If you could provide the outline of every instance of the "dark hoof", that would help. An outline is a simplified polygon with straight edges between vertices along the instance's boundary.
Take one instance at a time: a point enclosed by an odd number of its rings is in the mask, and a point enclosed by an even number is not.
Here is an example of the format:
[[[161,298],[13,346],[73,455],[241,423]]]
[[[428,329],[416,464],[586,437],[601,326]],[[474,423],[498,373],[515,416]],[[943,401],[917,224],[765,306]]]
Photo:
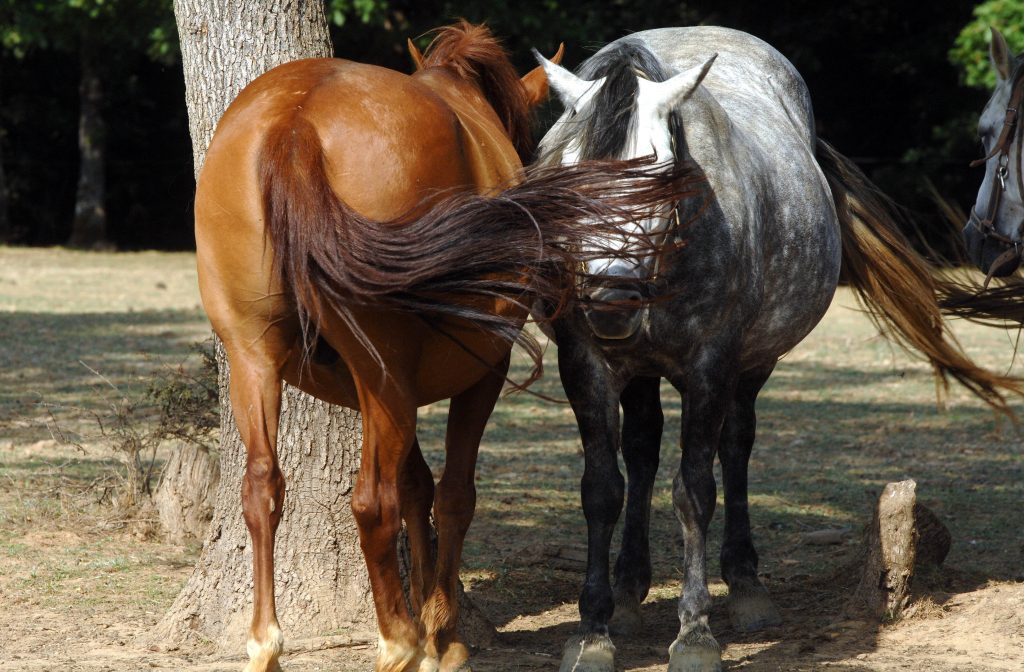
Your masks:
[[[639,601],[631,596],[622,595],[617,597],[612,618],[609,624],[609,629],[612,635],[630,637],[641,631],[643,624]]]
[[[757,586],[734,589],[730,588],[727,604],[730,619],[733,629],[739,632],[752,632],[779,625],[782,621],[781,615],[771,600],[767,590],[761,584]]]
[[[565,645],[559,672],[615,672],[615,647],[607,635],[578,635],[569,639]]]
[[[696,628],[685,635],[680,635],[669,648],[669,661],[668,672],[722,672],[720,647],[705,625],[703,628]]]

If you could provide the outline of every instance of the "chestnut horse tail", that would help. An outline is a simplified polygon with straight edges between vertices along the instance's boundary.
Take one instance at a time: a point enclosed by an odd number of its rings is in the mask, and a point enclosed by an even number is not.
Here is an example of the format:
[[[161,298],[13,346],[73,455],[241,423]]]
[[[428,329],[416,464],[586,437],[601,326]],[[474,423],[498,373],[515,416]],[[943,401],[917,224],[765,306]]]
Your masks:
[[[444,320],[455,317],[510,343],[520,342],[535,362],[534,378],[539,374],[542,349],[522,326],[522,317],[495,315],[495,298],[516,303],[525,310],[537,299],[556,306],[565,305],[575,288],[564,272],[581,267],[583,241],[615,230],[615,218],[649,216],[665,203],[684,197],[689,169],[659,172],[650,163],[598,163],[526,173],[521,182],[492,197],[454,191],[417,217],[381,223],[361,216],[341,201],[330,187],[327,162],[316,128],[298,114],[273,125],[265,138],[258,165],[267,235],[272,247],[276,275],[298,311],[308,357],[319,334],[320,315],[338,314],[383,369],[386,365],[351,313],[354,306],[415,313],[448,334]],[[591,254],[608,256],[609,250],[591,250]],[[637,255],[651,252],[641,246],[635,246]]]
[[[985,287],[979,282],[972,282],[969,278],[944,280],[939,286],[940,305],[945,313],[981,324],[1003,328],[1014,328],[1024,325],[1024,281],[1014,277],[998,279],[996,286]]]
[[[979,367],[965,354],[953,335],[944,325],[937,297],[938,284],[927,261],[915,251],[898,226],[900,217],[897,206],[886,196],[847,158],[823,141],[818,140],[817,157],[831,188],[841,228],[843,276],[855,290],[866,311],[881,332],[908,350],[918,352],[927,359],[946,388],[951,376],[992,407],[1012,417],[1003,393],[1024,394],[1021,379],[997,375]]]

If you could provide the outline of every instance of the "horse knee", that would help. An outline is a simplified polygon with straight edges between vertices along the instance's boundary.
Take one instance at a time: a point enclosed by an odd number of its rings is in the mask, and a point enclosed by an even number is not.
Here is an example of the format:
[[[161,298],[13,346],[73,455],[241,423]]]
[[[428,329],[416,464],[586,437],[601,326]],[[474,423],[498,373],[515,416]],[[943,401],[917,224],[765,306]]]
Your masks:
[[[260,456],[248,460],[242,483],[242,501],[244,517],[250,528],[259,527],[268,515],[275,528],[281,516],[285,489],[285,482],[276,459],[272,456]]]

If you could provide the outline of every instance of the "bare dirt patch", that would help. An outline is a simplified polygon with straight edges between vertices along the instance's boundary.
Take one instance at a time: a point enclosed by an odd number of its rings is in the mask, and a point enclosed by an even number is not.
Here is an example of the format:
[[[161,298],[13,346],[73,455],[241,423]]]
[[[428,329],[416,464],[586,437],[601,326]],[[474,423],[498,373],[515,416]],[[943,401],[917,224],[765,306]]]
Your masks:
[[[1024,669],[1024,532],[1019,518],[1024,495],[1024,463],[1019,435],[961,390],[951,390],[940,413],[928,368],[889,348],[842,291],[822,326],[782,362],[759,402],[759,439],[751,465],[752,521],[765,579],[786,620],[784,626],[751,636],[731,632],[724,610],[724,585],[716,580],[712,626],[723,646],[726,670],[917,670],[921,672]],[[198,305],[192,255],[118,255],[0,248],[0,628],[0,670],[240,670],[244,643],[231,656],[208,649],[153,651],[140,644],[187,577],[199,549],[162,543],[147,523],[121,520],[103,493],[102,480],[119,465],[95,434],[88,411],[101,412],[109,402],[108,385],[79,364],[83,361],[127,393],[143,391],[154,374],[187,358],[190,343],[206,338],[207,326]],[[585,532],[577,487],[583,461],[570,409],[519,395],[501,401],[485,437],[479,472],[477,517],[469,534],[463,576],[472,597],[503,633],[497,647],[476,653],[479,671],[556,670],[562,644],[574,629]],[[950,527],[954,543],[944,568],[919,576],[911,609],[900,622],[877,625],[845,620],[840,610],[855,579],[860,532],[884,483],[909,477],[918,480],[918,497]],[[622,670],[663,670],[675,631],[680,537],[671,509],[669,485],[678,461],[678,395],[667,387],[663,392],[667,420],[652,521],[655,585],[643,609],[645,626],[640,636],[616,640]],[[371,670],[373,645],[351,646],[361,633],[329,633],[326,640],[290,643],[285,670]],[[971,354],[988,366],[1004,369],[1011,364],[1014,334],[960,324],[956,331]],[[421,441],[433,466],[439,468],[444,405],[421,411]],[[807,544],[806,533],[829,528],[851,528],[836,544]],[[53,437],[53,417],[81,440],[82,450],[68,448]],[[541,391],[560,397],[552,350]],[[721,514],[712,523],[710,575],[716,577]]]

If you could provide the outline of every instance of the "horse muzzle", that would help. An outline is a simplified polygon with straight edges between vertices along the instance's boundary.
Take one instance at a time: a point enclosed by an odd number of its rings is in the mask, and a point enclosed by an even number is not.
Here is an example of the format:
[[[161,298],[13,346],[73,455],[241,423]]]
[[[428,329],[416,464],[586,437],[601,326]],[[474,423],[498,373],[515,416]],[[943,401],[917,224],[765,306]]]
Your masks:
[[[597,287],[587,290],[584,294],[585,307],[583,312],[587,322],[594,334],[600,339],[619,340],[628,339],[636,333],[642,322],[644,310],[644,297],[639,289],[615,287]]]
[[[988,232],[973,211],[972,215],[963,229],[963,237],[969,260],[990,277],[1004,277],[1012,274],[1020,267],[1024,250],[1024,241],[1012,241]]]

